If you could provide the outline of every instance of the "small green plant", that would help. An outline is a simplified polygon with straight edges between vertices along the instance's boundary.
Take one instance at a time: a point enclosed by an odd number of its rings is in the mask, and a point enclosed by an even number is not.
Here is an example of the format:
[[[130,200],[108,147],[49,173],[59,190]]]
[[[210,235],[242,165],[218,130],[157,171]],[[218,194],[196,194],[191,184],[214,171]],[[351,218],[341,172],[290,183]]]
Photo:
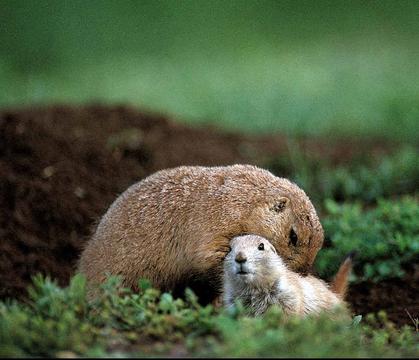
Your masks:
[[[364,211],[360,203],[339,204],[332,200],[326,200],[325,205],[327,214],[322,221],[327,239],[331,242],[328,246],[320,251],[316,260],[316,267],[322,276],[331,276],[336,270],[343,258],[350,252],[355,250],[357,254],[355,265],[356,280],[378,280],[391,277],[402,277],[404,273],[403,267],[419,257],[419,204],[416,198],[407,196],[397,200],[378,200],[377,208]]]
[[[30,290],[30,301],[23,303],[12,301],[0,302],[0,355],[5,357],[30,356],[142,356],[181,354],[192,356],[230,357],[235,356],[307,356],[311,357],[362,356],[419,356],[417,333],[406,327],[400,330],[387,321],[382,313],[378,318],[369,315],[365,322],[358,316],[352,320],[339,313],[334,314],[334,320],[326,316],[301,318],[285,317],[280,307],[273,307],[263,316],[256,318],[246,316],[243,308],[239,306],[233,311],[216,310],[211,306],[201,306],[192,291],[187,290],[183,299],[176,299],[169,293],[164,293],[152,288],[144,279],[140,283],[140,292],[136,293],[122,287],[120,278],[112,277],[104,284],[98,297],[92,302],[86,302],[85,278],[76,274],[67,288],[61,289],[55,282],[37,275]],[[378,321],[380,329],[376,329]]]

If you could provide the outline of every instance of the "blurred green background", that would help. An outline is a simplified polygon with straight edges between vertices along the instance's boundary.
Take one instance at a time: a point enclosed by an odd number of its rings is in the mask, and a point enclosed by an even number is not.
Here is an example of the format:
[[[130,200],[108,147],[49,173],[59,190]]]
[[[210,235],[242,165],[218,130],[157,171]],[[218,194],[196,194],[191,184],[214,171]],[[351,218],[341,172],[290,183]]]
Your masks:
[[[150,110],[163,112],[192,123],[212,122],[229,129],[252,132],[281,131],[290,135],[353,135],[382,136],[410,142],[418,140],[419,126],[419,1],[217,1],[166,1],[162,0],[132,1],[77,0],[69,1],[9,1],[1,0],[0,5],[0,107],[61,102],[78,104],[87,102],[128,103]]]

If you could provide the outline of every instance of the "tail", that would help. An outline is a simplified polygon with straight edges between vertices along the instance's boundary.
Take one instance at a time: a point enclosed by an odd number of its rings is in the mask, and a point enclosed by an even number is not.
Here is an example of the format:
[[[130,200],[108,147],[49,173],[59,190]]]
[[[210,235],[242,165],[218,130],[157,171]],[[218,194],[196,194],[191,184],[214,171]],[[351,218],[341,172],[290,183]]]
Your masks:
[[[336,275],[331,284],[331,290],[337,294],[343,300],[347,292],[348,284],[348,279],[352,269],[353,263],[352,261],[356,253],[354,252],[349,253],[344,261],[340,267]]]

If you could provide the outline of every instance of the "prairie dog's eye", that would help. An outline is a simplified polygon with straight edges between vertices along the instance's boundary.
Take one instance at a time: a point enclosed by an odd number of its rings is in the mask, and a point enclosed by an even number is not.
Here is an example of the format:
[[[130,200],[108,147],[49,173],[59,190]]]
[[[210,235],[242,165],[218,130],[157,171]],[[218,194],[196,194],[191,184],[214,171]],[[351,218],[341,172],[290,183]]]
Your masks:
[[[294,230],[294,229],[291,228],[291,229],[289,237],[289,245],[291,245],[296,246],[298,241],[298,237]]]
[[[258,250],[259,250],[263,251],[264,249],[264,245],[265,244],[261,243],[258,245]]]

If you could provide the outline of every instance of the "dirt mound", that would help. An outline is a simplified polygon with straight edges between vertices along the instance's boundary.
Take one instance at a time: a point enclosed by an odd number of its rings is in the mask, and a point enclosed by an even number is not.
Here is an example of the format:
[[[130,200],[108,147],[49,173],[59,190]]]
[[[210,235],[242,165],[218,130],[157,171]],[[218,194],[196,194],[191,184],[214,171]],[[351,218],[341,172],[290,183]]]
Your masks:
[[[66,285],[75,268],[77,258],[95,223],[115,198],[131,184],[160,169],[182,165],[224,165],[236,163],[248,163],[262,165],[266,158],[288,153],[286,139],[278,135],[253,137],[222,132],[210,127],[194,128],[179,124],[166,117],[142,113],[130,107],[92,105],[79,107],[59,106],[2,111],[0,115],[0,298],[25,296],[31,276],[39,272],[50,275],[58,280],[61,285]],[[305,150],[313,152],[337,162],[343,162],[371,147],[361,140],[336,141],[337,146],[330,146],[330,142],[303,140],[299,143]],[[357,296],[351,293],[351,301],[357,304],[356,310],[362,314],[362,304],[357,301]],[[375,150],[382,151],[386,147],[378,143]],[[379,291],[368,296],[381,297]]]

